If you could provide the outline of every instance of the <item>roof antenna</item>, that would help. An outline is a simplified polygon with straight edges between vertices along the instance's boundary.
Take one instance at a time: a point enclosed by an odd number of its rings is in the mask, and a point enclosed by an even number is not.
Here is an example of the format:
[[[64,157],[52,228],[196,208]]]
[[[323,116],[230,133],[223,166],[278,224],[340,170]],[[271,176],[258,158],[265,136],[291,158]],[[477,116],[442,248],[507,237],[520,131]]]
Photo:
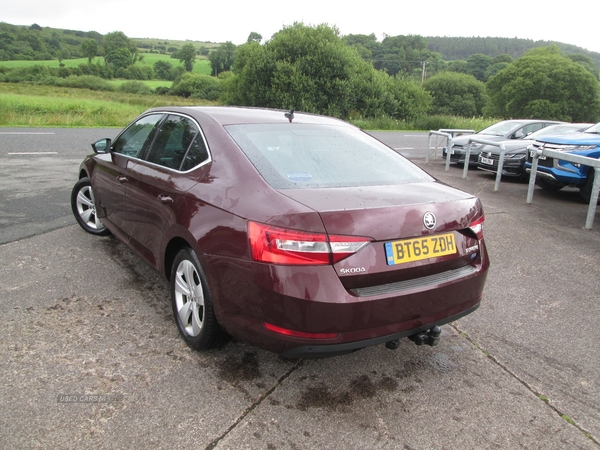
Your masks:
[[[291,123],[294,118],[294,109],[293,109],[284,114],[287,119],[288,117],[289,122]]]

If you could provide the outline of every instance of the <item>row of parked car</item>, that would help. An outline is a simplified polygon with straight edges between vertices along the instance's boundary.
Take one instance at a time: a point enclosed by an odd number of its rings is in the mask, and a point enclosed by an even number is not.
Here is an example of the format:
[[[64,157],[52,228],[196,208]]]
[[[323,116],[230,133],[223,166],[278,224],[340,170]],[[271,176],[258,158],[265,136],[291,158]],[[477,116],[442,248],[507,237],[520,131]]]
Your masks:
[[[472,135],[464,135],[453,138],[450,149],[446,146],[443,152],[445,159],[449,150],[451,163],[465,164],[467,149],[471,138],[502,143],[505,149],[505,157],[501,176],[515,177],[526,180],[529,176],[533,151],[539,148],[545,148],[573,153],[594,158],[600,158],[600,124],[582,123],[571,123],[543,120],[506,120],[495,124]],[[593,184],[594,170],[588,166],[575,164],[542,156],[539,161],[536,183],[545,190],[557,191],[566,186],[578,187],[583,198],[589,200]],[[472,142],[468,164],[497,174],[501,150],[499,146]]]

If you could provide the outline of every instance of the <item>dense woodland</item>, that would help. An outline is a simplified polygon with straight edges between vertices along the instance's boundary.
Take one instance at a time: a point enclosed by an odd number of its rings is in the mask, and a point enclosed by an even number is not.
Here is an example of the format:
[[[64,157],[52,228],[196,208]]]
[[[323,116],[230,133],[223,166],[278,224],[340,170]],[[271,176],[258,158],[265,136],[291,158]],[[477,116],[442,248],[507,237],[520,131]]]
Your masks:
[[[590,51],[574,45],[551,41],[535,41],[527,39],[513,38],[489,37],[426,37],[428,44],[428,49],[433,52],[437,52],[441,54],[445,60],[465,60],[474,54],[482,54],[494,57],[499,55],[506,54],[516,59],[522,56],[525,52],[534,48],[545,47],[555,44],[566,54],[578,54],[589,56],[594,62],[596,67],[600,67],[600,53]]]

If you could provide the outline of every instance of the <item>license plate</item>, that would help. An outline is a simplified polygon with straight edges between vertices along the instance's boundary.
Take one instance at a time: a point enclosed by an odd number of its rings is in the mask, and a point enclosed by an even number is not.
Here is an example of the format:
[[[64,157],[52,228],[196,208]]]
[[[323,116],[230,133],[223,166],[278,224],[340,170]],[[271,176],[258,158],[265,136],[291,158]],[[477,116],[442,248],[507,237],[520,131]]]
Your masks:
[[[481,157],[480,162],[487,165],[494,165],[494,160],[489,158]]]
[[[548,158],[547,157],[543,155],[540,155],[539,158],[540,160],[544,160]],[[531,151],[530,154],[530,156],[533,158],[534,157],[536,153],[535,151]]]
[[[385,243],[385,248],[387,264],[392,265],[416,261],[453,254],[456,253],[456,247],[454,234],[448,233],[449,234],[436,235],[411,239],[401,240]]]

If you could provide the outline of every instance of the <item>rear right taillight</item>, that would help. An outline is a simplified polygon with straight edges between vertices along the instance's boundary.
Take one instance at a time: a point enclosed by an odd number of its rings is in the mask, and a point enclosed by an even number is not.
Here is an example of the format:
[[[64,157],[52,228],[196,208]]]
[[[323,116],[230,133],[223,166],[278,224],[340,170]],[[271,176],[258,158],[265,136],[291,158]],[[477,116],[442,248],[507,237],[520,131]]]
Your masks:
[[[486,216],[482,215],[480,217],[475,220],[469,225],[469,229],[475,234],[478,240],[484,239],[483,238],[483,232],[485,217]]]
[[[248,226],[248,236],[252,258],[257,261],[270,263],[290,265],[322,265],[335,263],[355,253],[370,242],[370,238],[347,236],[330,236],[324,233],[316,233],[287,229],[249,221]]]

